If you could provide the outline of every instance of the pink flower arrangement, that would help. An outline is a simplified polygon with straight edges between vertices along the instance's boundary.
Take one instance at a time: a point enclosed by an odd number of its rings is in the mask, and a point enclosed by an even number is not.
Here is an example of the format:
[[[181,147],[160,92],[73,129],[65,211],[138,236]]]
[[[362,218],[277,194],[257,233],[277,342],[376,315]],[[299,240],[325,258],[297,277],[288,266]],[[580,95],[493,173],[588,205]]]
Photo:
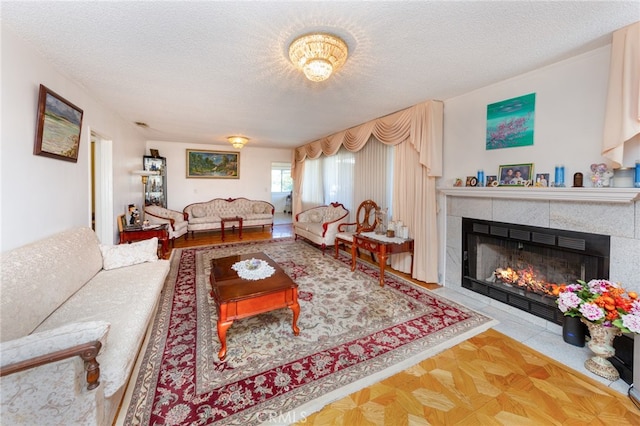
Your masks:
[[[584,320],[610,327],[616,327],[626,333],[640,333],[640,302],[636,293],[624,290],[619,284],[607,280],[595,279],[587,283],[578,279],[576,284],[563,285],[558,287],[558,298],[556,302],[560,310],[567,316],[584,318]]]

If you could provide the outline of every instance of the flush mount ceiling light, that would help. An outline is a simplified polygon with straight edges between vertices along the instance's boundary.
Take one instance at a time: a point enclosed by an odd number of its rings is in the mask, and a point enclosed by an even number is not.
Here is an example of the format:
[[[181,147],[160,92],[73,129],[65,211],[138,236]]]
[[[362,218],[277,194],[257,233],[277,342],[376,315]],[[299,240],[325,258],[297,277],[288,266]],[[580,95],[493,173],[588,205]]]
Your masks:
[[[302,36],[294,40],[289,47],[289,55],[292,62],[298,69],[302,71],[309,80],[316,82],[326,80],[334,72],[345,64],[348,54],[348,48],[345,42],[338,37],[330,34],[322,33],[310,33]]]
[[[227,138],[234,148],[239,149],[243,148],[243,147],[249,140],[248,138],[241,136],[231,136]]]

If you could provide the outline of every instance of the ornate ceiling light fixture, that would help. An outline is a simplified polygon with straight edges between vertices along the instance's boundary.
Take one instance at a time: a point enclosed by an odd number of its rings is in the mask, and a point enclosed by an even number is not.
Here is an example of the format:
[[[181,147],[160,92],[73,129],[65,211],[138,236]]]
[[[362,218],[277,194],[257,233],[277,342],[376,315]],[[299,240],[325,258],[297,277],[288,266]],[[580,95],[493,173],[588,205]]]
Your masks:
[[[348,54],[348,48],[345,42],[337,36],[325,33],[311,33],[299,37],[292,42],[289,48],[289,55],[292,62],[298,69],[302,71],[309,80],[316,82],[326,80],[334,72],[345,64]]]
[[[242,136],[231,136],[226,139],[232,144],[233,148],[239,149],[243,148],[243,147],[249,140],[250,139]]]

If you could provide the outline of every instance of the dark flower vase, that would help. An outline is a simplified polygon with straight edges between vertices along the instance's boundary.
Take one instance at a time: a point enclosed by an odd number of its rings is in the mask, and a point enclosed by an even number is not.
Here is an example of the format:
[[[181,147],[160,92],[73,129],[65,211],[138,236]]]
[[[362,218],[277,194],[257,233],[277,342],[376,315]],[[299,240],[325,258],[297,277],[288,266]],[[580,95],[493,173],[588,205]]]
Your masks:
[[[584,347],[585,345],[586,326],[582,322],[579,317],[564,316],[563,327],[563,338],[565,342],[575,346]]]

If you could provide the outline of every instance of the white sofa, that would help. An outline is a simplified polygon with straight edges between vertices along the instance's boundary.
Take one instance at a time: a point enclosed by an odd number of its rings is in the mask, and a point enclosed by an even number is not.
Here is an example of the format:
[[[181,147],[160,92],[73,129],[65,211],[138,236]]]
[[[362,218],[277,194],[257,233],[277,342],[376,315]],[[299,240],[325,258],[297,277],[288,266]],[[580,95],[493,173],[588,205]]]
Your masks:
[[[188,215],[188,230],[193,236],[194,231],[213,230],[221,229],[221,218],[240,217],[243,219],[243,228],[257,226],[273,226],[274,210],[274,206],[269,202],[257,200],[251,200],[244,198],[229,198],[227,199],[217,198],[209,201],[194,203],[187,206],[182,211]]]
[[[149,221],[152,224],[168,224],[169,238],[173,246],[176,239],[184,235],[186,240],[188,233],[188,217],[185,213],[169,209],[155,205],[145,206],[145,219]]]
[[[75,228],[1,254],[0,359],[0,418],[4,424],[111,425],[117,412],[169,270],[169,261],[157,259],[157,238],[136,243],[116,246],[100,245],[96,235],[90,228]]]
[[[307,239],[321,246],[323,253],[327,246],[334,245],[339,225],[347,222],[348,218],[349,212],[341,203],[332,203],[328,206],[318,206],[304,211],[297,214],[293,223],[295,238],[302,237]]]

